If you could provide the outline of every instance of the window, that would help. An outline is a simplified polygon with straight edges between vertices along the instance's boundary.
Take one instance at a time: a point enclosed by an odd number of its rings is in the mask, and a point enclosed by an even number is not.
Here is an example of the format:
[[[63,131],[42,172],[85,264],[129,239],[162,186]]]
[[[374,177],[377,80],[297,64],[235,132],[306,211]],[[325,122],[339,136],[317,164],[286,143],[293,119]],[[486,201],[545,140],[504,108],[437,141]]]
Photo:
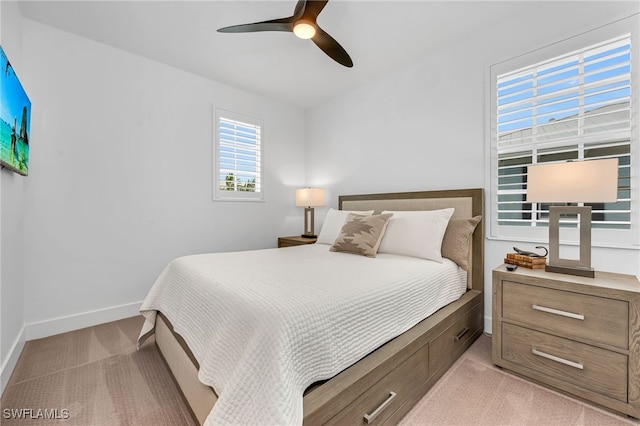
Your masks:
[[[215,145],[214,199],[221,200],[263,200],[262,157],[262,121],[257,119],[226,111],[216,108]]]
[[[613,203],[586,204],[592,207],[593,242],[608,244],[638,244],[638,181],[631,169],[638,165],[638,114],[635,110],[638,100],[638,59],[631,48],[638,36],[634,29],[626,28],[625,32],[599,39],[595,31],[587,37],[583,35],[491,67],[492,86],[491,91],[491,207],[491,236],[518,238],[545,238],[548,231],[548,212],[550,203],[526,203],[527,167],[532,164],[608,158],[617,158],[619,163],[618,200]],[[560,224],[566,228],[577,228],[577,218],[569,218]],[[615,32],[621,31],[617,24]]]

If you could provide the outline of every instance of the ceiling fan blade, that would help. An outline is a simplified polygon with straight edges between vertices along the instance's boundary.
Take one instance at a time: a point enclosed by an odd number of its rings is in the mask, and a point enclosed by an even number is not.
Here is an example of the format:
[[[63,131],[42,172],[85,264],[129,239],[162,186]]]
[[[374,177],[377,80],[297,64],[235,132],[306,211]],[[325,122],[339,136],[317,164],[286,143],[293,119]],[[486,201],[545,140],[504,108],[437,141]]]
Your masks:
[[[287,18],[277,19],[253,23],[230,26],[218,29],[217,32],[228,33],[240,33],[251,32],[274,31],[284,31],[293,32],[293,27],[294,17],[289,17]]]
[[[296,20],[301,18],[305,9],[305,5],[307,2],[307,0],[298,0],[298,1],[295,7],[293,15],[294,19]]]
[[[337,62],[346,67],[352,67],[353,63],[350,57],[344,48],[334,39],[327,33],[318,26],[316,26],[316,33],[312,40],[315,44],[329,56]]]
[[[328,1],[329,0],[307,0],[304,8],[303,17],[308,19],[312,19],[315,23],[315,20],[319,14],[324,8]]]

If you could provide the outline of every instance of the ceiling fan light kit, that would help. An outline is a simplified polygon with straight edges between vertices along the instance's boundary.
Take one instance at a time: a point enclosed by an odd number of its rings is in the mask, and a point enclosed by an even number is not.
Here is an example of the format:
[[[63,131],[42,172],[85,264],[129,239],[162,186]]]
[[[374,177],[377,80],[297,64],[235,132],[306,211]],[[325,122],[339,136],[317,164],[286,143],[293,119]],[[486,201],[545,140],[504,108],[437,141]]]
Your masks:
[[[298,37],[302,39],[310,39],[326,54],[337,62],[346,67],[352,67],[353,63],[350,57],[346,51],[340,44],[321,28],[316,24],[317,17],[329,0],[299,0],[296,5],[292,16],[286,18],[263,21],[254,23],[237,25],[221,28],[216,31],[226,33],[264,32],[262,31],[279,31],[292,32]]]
[[[310,39],[315,36],[316,32],[315,26],[310,22],[300,20],[295,23],[293,28],[293,32],[298,38],[303,39]]]

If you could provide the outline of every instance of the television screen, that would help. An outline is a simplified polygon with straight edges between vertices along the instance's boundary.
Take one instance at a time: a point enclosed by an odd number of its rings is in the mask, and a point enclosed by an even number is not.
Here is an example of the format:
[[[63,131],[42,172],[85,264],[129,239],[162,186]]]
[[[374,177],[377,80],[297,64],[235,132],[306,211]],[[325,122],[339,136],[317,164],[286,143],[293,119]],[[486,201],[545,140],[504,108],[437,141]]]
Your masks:
[[[22,175],[28,175],[29,147],[29,135],[31,103],[16,75],[2,47],[0,47],[1,60],[0,67],[0,164]]]

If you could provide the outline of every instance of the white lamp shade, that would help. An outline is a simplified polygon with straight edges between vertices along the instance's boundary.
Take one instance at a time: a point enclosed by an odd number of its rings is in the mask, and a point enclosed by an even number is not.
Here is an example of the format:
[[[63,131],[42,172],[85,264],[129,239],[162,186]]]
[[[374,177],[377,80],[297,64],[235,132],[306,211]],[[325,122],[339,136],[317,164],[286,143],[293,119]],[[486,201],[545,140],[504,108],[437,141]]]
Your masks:
[[[618,158],[610,159],[583,161],[533,165],[528,167],[527,176],[527,202],[560,202],[564,203],[589,202],[617,202],[618,176]]]
[[[306,207],[325,206],[325,196],[324,189],[320,188],[305,188],[301,189],[296,189],[296,206],[301,207]]]

